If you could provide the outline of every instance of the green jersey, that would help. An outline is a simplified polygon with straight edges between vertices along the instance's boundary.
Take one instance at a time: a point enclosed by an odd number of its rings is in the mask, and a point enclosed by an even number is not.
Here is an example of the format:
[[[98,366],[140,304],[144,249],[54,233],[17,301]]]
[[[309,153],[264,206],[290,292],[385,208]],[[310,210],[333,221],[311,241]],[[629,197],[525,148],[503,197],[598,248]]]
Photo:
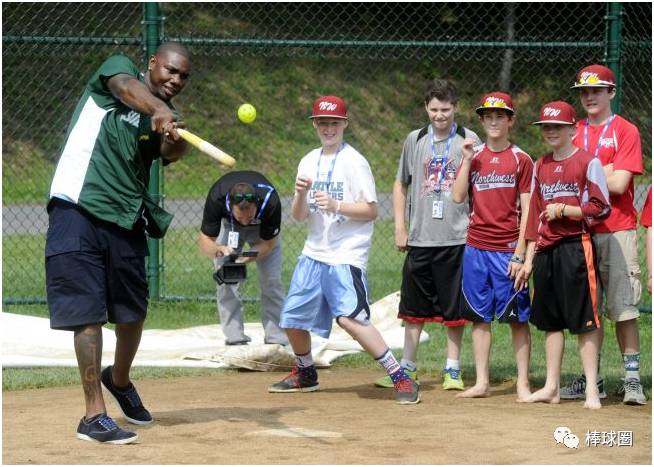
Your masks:
[[[143,75],[128,57],[121,55],[115,55],[106,60],[88,82],[75,110],[67,131],[66,140],[51,186],[50,197],[59,197],[75,203],[94,216],[130,230],[143,215],[148,220],[148,232],[155,237],[163,236],[172,219],[172,215],[160,208],[151,198],[147,191],[150,167],[153,160],[160,157],[160,135],[152,131],[150,117],[131,109],[114,96],[107,86],[108,78],[118,74],[127,74],[143,81]]]

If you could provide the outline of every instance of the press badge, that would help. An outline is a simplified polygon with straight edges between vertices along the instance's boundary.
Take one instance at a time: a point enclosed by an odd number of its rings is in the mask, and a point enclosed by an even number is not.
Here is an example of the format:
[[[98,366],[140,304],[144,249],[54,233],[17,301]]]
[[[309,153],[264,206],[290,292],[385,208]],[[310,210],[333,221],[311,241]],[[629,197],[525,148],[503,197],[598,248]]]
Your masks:
[[[239,241],[239,233],[234,231],[230,231],[228,234],[228,246],[229,246],[234,249],[238,249]]]
[[[443,217],[443,201],[441,200],[435,200],[433,201],[432,210],[432,218],[437,219],[442,219]]]

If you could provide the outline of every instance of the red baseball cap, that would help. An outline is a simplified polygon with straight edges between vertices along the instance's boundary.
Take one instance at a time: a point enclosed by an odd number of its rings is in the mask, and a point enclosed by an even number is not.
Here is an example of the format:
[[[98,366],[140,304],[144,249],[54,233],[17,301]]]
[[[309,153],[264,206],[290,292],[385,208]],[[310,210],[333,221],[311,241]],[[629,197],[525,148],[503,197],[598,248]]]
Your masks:
[[[574,125],[576,122],[576,114],[575,110],[571,105],[564,101],[553,101],[545,104],[541,107],[539,121],[533,122],[532,125],[547,124]]]
[[[505,110],[513,114],[515,113],[513,106],[512,99],[510,95],[506,93],[496,91],[484,95],[480,101],[480,106],[475,110],[480,116],[484,110],[498,109]]]
[[[322,96],[314,101],[311,118],[324,117],[347,119],[347,107],[344,101],[340,97],[334,96]]]
[[[615,76],[612,70],[604,65],[594,64],[585,67],[578,71],[576,76],[575,83],[571,88],[592,87],[615,87]]]

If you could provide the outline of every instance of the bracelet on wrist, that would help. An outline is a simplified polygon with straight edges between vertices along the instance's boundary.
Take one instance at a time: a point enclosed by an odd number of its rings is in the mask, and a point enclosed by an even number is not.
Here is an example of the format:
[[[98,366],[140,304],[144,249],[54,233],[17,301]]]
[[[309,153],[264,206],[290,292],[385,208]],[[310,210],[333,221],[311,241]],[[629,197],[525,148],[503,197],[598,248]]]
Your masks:
[[[341,204],[342,204],[340,200],[338,201],[337,202],[337,206],[335,210],[335,214],[340,214],[341,208]]]
[[[561,216],[562,218],[565,217],[565,210],[566,206],[567,205],[563,204],[561,210]]]
[[[509,261],[512,262],[520,264],[524,264],[525,262],[524,258],[522,258],[519,256],[514,254]]]

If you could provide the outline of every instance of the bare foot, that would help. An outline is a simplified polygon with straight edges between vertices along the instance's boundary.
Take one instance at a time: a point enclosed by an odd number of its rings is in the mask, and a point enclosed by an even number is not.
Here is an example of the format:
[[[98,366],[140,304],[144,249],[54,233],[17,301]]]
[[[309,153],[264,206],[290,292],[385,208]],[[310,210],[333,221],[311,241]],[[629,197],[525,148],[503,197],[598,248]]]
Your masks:
[[[531,394],[525,401],[529,403],[538,402],[543,402],[552,404],[556,404],[560,402],[559,393],[559,389],[557,388],[552,389],[545,387]]]
[[[488,385],[476,385],[455,396],[457,398],[482,398],[489,397],[490,393]]]
[[[592,393],[586,392],[586,399],[584,404],[584,408],[591,409],[600,409],[602,405],[600,401],[599,394],[596,390]]]
[[[523,386],[518,384],[516,388],[518,397],[516,401],[520,403],[529,401],[528,400],[528,399],[532,394],[530,390],[529,385]]]

